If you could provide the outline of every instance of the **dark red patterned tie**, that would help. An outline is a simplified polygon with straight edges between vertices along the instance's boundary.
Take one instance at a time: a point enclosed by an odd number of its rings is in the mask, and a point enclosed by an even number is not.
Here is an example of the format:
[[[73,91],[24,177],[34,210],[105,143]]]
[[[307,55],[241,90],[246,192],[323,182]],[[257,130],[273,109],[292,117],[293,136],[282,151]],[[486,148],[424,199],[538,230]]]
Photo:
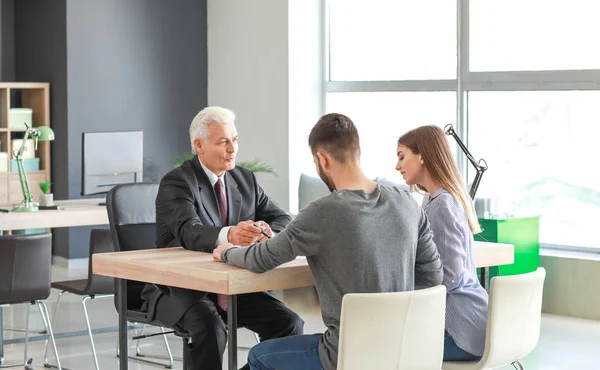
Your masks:
[[[227,203],[225,193],[223,186],[222,180],[219,178],[215,184],[214,188],[218,203],[220,214],[222,226],[227,226],[227,218],[228,214]]]
[[[215,184],[214,189],[218,204],[221,220],[222,226],[227,226],[227,214],[228,212],[227,207],[227,203],[223,186],[222,180],[219,178]],[[226,312],[228,308],[227,295],[217,294],[217,302],[220,307]]]

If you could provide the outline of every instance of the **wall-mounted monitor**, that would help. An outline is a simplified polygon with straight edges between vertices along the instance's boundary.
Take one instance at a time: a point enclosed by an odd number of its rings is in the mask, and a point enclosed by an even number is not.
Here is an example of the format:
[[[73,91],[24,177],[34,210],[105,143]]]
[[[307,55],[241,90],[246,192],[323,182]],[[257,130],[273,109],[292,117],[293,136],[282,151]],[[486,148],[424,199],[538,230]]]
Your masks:
[[[143,131],[130,131],[128,132],[98,132],[82,134],[82,184],[81,195],[88,195],[106,193],[116,185],[125,183],[142,182],[143,178]]]

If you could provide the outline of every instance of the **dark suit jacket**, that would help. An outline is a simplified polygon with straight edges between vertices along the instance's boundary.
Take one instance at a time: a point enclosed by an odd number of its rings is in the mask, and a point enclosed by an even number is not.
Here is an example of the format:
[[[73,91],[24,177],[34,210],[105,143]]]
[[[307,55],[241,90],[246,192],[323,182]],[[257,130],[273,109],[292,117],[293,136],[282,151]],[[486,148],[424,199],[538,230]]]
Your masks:
[[[207,176],[196,156],[191,160],[186,161],[179,167],[169,172],[161,180],[156,201],[156,218],[157,248],[184,246],[188,250],[212,252],[219,234],[223,226],[233,226],[243,220],[262,220],[268,223],[274,232],[281,232],[292,219],[289,215],[271,202],[257,182],[253,173],[246,169],[239,167],[225,173],[225,182],[228,206],[228,225],[221,225],[216,196]],[[161,286],[159,291],[154,285],[147,285],[142,293],[149,315],[156,314],[156,318],[169,327],[175,324],[182,316],[199,298],[203,298],[208,293],[178,288]]]

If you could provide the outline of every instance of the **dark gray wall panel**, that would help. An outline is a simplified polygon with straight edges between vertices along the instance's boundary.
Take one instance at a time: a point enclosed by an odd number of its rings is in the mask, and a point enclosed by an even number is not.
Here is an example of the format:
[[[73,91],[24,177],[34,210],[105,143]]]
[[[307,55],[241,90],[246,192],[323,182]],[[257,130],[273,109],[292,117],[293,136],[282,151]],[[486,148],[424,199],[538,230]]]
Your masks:
[[[50,82],[50,120],[51,126],[55,132],[56,139],[51,143],[51,179],[53,183],[52,189],[55,199],[68,199],[68,174],[69,160],[67,148],[68,144],[67,99],[67,56],[66,35],[66,0],[60,0],[49,1],[43,0],[19,0],[15,2],[14,15],[15,59],[15,80],[25,82]],[[53,254],[69,258],[69,228],[53,229]]]
[[[144,180],[157,181],[174,166],[173,158],[189,150],[188,127],[193,117],[207,103],[206,0],[100,0],[19,0],[15,3],[16,67],[16,78],[23,81],[49,81],[51,85],[52,126],[58,136],[52,145],[52,177],[56,199],[79,198],[81,190],[81,136],[82,132],[144,130]],[[89,227],[55,230],[55,254],[68,258],[79,258],[87,256]]]

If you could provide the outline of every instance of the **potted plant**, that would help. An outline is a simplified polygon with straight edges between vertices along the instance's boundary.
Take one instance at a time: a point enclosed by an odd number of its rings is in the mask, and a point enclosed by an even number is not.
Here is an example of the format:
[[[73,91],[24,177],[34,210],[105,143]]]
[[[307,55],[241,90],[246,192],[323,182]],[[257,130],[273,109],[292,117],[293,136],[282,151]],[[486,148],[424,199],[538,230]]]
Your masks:
[[[50,206],[54,205],[53,200],[53,195],[54,194],[50,193],[51,182],[50,180],[46,180],[39,183],[39,186],[42,192],[42,194],[40,194],[39,205],[42,206]]]
[[[263,162],[259,159],[254,159],[256,160],[246,162],[244,161],[236,162],[236,166],[242,167],[247,169],[255,173],[266,173],[271,174],[278,177],[277,173],[273,169],[271,166]]]

